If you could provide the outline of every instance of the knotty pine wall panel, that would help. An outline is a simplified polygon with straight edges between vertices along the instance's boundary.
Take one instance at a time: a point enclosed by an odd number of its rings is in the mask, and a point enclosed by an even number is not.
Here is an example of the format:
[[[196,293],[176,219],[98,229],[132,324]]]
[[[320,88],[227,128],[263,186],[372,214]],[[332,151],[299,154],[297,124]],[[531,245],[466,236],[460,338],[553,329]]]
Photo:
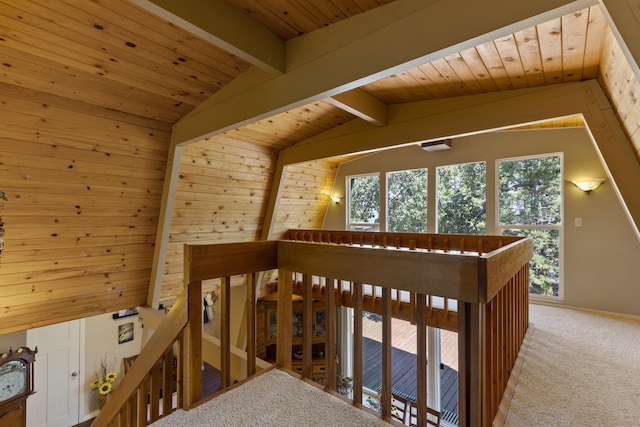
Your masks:
[[[638,160],[640,162],[640,101],[640,85],[612,32],[608,31],[605,37],[598,80],[609,98],[626,134],[629,139]]]
[[[166,259],[164,267],[160,300],[167,303],[179,295],[183,287],[183,248],[185,243],[221,243],[259,240],[262,229],[266,206],[271,187],[276,158],[274,150],[266,146],[234,139],[227,134],[191,144],[184,148],[181,160],[178,185],[175,200]],[[218,282],[210,281],[203,285],[204,291],[212,289]],[[243,277],[234,277],[232,284],[243,283]]]
[[[2,83],[0,87],[0,186],[9,198],[2,213],[6,231],[4,252],[0,256],[0,334],[145,304],[150,276],[171,125],[61,97]]]
[[[284,184],[279,202],[272,236],[276,239],[281,238],[288,229],[301,228],[320,229],[323,223],[337,171],[337,162],[330,160],[318,160],[320,161],[306,162],[288,166],[286,171]]]

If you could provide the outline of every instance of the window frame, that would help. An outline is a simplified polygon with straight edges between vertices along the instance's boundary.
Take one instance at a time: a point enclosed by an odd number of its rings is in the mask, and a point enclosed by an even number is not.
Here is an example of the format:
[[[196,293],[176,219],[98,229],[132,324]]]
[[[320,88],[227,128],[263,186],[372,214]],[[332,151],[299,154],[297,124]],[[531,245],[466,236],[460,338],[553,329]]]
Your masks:
[[[381,226],[383,222],[386,223],[386,218],[383,218],[384,215],[381,197],[383,186],[382,177],[380,172],[375,172],[371,173],[365,173],[345,176],[347,190],[345,195],[346,205],[346,220],[347,230],[354,231],[353,227],[368,227],[377,226],[377,229],[365,230],[358,230],[361,231],[382,231]],[[375,223],[359,223],[351,222],[351,180],[355,178],[366,177],[368,176],[377,176],[379,181],[379,186],[378,201],[379,211],[378,216],[379,222]]]
[[[565,224],[564,207],[565,203],[564,184],[564,152],[555,152],[551,153],[546,153],[495,159],[495,196],[494,200],[495,206],[495,235],[502,235],[503,230],[515,230],[519,229],[526,230],[558,230],[558,296],[542,295],[529,292],[530,299],[544,301],[553,301],[560,302],[564,300],[564,232]],[[543,225],[527,224],[500,224],[500,163],[504,162],[542,158],[547,157],[560,157],[560,223],[552,225],[548,224]]]
[[[425,167],[415,167],[417,168],[403,169],[390,171],[386,171],[384,175],[384,185],[381,184],[381,199],[382,197],[382,192],[384,187],[384,199],[385,203],[384,208],[385,213],[384,218],[385,231],[389,231],[389,220],[390,216],[389,209],[389,175],[395,173],[408,172],[420,170],[424,170],[426,175],[425,196],[426,200],[425,207],[425,230],[421,233],[427,233],[428,227],[428,204],[429,196],[428,198],[429,182],[429,168]]]
[[[484,213],[485,227],[484,235],[487,235],[488,223],[489,219],[486,207],[487,205],[487,186],[488,182],[487,177],[488,170],[487,168],[487,160],[481,160],[477,161],[473,161],[456,163],[436,166],[435,169],[435,200],[434,204],[435,228],[434,226],[435,233],[444,234],[439,231],[440,224],[439,223],[439,208],[440,198],[439,187],[440,179],[439,170],[445,168],[455,166],[483,163],[485,167],[484,182],[484,193],[485,209]]]

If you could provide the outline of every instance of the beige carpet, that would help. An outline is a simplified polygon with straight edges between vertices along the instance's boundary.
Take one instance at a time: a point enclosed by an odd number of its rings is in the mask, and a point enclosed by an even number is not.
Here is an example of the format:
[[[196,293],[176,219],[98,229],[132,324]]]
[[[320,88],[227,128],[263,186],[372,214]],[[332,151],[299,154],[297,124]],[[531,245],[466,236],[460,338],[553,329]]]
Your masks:
[[[210,401],[189,411],[180,410],[152,424],[153,427],[258,426],[390,426],[373,414],[356,408],[344,401],[275,368],[259,376],[246,383],[234,388]]]
[[[535,326],[507,416],[505,425],[513,427],[546,426],[640,426],[640,320],[617,318],[591,312],[531,304],[530,320]]]

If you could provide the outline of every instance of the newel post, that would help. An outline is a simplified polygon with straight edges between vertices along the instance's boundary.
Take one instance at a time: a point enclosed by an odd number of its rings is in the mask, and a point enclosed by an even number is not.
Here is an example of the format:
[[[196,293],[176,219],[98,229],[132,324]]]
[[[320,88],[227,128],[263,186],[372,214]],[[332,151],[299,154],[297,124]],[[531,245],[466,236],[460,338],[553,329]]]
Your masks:
[[[291,369],[292,350],[292,336],[293,328],[292,324],[293,318],[293,311],[292,296],[293,292],[292,279],[292,272],[279,269],[278,276],[278,300],[277,323],[277,347],[276,362],[277,366]]]
[[[459,409],[459,427],[488,426],[486,410],[486,396],[484,390],[484,385],[487,380],[486,375],[485,356],[485,321],[486,303],[470,303],[460,301],[458,305],[458,333],[459,375],[458,387]]]
[[[185,347],[186,358],[183,365],[186,369],[188,403],[190,407],[201,399],[202,393],[202,307],[201,281],[188,284],[188,321],[187,332],[188,338]]]
[[[186,410],[202,398],[202,314],[203,310],[202,291],[202,280],[193,280],[192,266],[193,268],[193,253],[194,247],[185,244],[184,253],[185,279],[185,289],[187,293],[187,305],[188,309],[187,318],[187,326],[183,337],[184,341],[180,366],[182,367],[181,378],[183,382],[183,388],[185,393],[183,406]]]

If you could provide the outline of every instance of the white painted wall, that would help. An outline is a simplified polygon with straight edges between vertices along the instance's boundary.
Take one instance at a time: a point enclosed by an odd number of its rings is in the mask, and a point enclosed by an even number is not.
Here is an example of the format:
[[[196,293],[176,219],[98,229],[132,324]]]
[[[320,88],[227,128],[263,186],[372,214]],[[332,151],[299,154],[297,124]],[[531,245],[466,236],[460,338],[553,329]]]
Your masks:
[[[85,341],[83,386],[84,397],[80,411],[80,417],[82,421],[87,420],[96,415],[98,409],[97,404],[97,392],[91,392],[89,387],[100,367],[101,360],[105,357],[109,366],[123,375],[122,358],[139,354],[142,340],[142,329],[137,315],[116,320],[112,319],[112,313],[90,317],[85,319]],[[118,326],[130,322],[134,323],[134,340],[118,345]]]
[[[0,335],[0,354],[8,352],[10,348],[16,349],[19,347],[26,346],[26,331],[23,331],[5,335]]]
[[[564,305],[631,315],[640,316],[640,258],[640,245],[609,180],[588,196],[569,182],[580,177],[606,177],[606,173],[597,155],[592,142],[584,128],[563,128],[496,132],[455,139],[451,150],[429,153],[422,150],[417,145],[377,153],[342,164],[338,169],[333,194],[345,195],[346,176],[378,171],[382,173],[397,170],[428,167],[429,171],[430,199],[434,202],[435,167],[442,165],[486,160],[487,168],[487,234],[494,234],[495,208],[490,201],[495,189],[495,160],[503,158],[559,152],[564,152],[564,224]],[[324,229],[344,229],[346,219],[345,200],[336,205],[330,202],[325,220]],[[429,214],[429,231],[434,232],[434,209]],[[574,218],[582,218],[582,228],[574,227]]]

